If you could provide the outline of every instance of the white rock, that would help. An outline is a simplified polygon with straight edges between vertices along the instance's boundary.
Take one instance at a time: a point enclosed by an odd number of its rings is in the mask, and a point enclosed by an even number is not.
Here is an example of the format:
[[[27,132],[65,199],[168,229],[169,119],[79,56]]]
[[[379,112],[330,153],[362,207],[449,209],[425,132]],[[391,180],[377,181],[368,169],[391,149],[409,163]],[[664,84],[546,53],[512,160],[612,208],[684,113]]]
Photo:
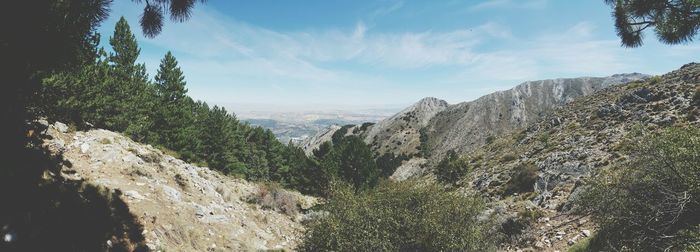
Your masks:
[[[38,119],[36,122],[43,126],[48,127],[49,125],[48,121],[47,120],[42,118],[43,119]]]
[[[133,190],[128,190],[130,191],[125,191],[125,196],[129,197],[129,198],[137,200],[142,200],[146,198],[137,191]]]
[[[56,130],[62,133],[66,133],[68,131],[69,127],[67,125],[60,122],[55,122],[54,127]]]
[[[537,242],[536,242],[534,246],[537,248],[540,248],[541,249],[545,247],[544,243],[540,241],[539,241]]]
[[[582,229],[582,234],[586,237],[590,237],[591,235],[591,231],[586,229],[584,229],[583,231]]]
[[[180,200],[180,192],[174,188],[166,185],[162,185],[162,187],[163,193],[167,195],[172,201],[179,202]]]
[[[87,153],[90,147],[91,146],[87,143],[82,143],[80,146],[80,150],[83,154]]]

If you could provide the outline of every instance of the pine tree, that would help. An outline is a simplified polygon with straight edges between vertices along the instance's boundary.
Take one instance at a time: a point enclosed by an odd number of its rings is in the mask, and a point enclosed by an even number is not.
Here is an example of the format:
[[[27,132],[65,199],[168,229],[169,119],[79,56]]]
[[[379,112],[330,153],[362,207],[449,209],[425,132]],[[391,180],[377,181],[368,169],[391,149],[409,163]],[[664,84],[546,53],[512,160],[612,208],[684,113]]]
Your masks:
[[[104,98],[105,114],[107,120],[103,123],[106,128],[119,131],[124,131],[129,135],[139,140],[145,141],[149,138],[148,133],[152,125],[151,117],[154,105],[153,92],[149,84],[144,64],[135,64],[140,52],[135,36],[132,33],[126,20],[122,17],[116,24],[114,33],[109,40],[114,52],[110,54],[109,59],[111,67],[111,78],[106,82],[104,87],[107,92]]]
[[[661,42],[668,44],[678,44],[692,41],[700,29],[700,2],[691,0],[605,0],[605,2],[611,6],[613,10],[612,14],[615,19],[615,27],[620,38],[623,46],[630,47],[638,47],[642,45],[643,41],[643,31],[647,29],[654,29],[656,35]]]
[[[180,154],[186,159],[194,160],[197,149],[198,140],[197,142],[193,107],[194,103],[187,95],[186,83],[184,79],[184,75],[178,64],[176,58],[168,51],[161,61],[159,69],[155,77],[155,81],[156,93],[158,97],[158,104],[157,111],[154,121],[155,130],[159,135],[159,143],[169,148],[180,151]]]
[[[246,166],[238,159],[237,154],[242,153],[240,152],[242,140],[237,129],[238,122],[235,118],[229,115],[226,110],[217,106],[215,106],[206,113],[208,114],[198,116],[201,120],[199,125],[201,145],[201,154],[212,169],[216,169],[228,174],[245,174],[246,170]],[[206,103],[201,106],[207,107]]]
[[[369,147],[365,144],[363,140],[356,136],[348,136],[340,139],[338,143],[333,146],[331,151],[325,155],[321,163],[326,179],[332,179],[336,177],[348,182],[354,186],[356,190],[360,190],[372,187],[378,182],[379,171],[375,162],[372,157],[372,153]]]

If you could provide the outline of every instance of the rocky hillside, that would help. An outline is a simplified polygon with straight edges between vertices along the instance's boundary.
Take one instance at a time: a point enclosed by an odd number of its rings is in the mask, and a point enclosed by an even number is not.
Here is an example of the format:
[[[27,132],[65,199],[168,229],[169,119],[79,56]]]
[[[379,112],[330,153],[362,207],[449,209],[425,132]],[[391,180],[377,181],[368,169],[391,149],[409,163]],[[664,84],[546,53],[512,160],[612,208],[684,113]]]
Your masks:
[[[71,132],[65,124],[57,123],[48,127],[47,134],[51,137],[44,142],[54,153],[63,152],[63,157],[73,165],[62,169],[62,176],[72,180],[82,180],[108,190],[117,192],[127,204],[131,213],[139,218],[139,222],[144,226],[143,234],[150,249],[160,251],[241,251],[279,249],[288,250],[294,248],[303,229],[300,221],[303,217],[299,208],[307,209],[316,203],[314,198],[278,189],[273,193],[269,187],[225,176],[206,168],[189,164],[148,145],[139,144],[117,133],[100,129],[83,132]]]
[[[445,101],[429,97],[421,100],[393,116],[383,120],[370,127],[357,127],[349,129],[346,134],[354,134],[362,136],[377,154],[392,153],[397,156],[403,155],[409,158],[397,169],[392,178],[399,180],[420,176],[437,163],[450,149],[463,154],[480,147],[493,137],[526,127],[529,124],[535,122],[555,109],[564,105],[579,97],[589,95],[607,87],[648,78],[647,75],[636,73],[630,74],[619,74],[606,77],[587,77],[530,81],[521,84],[511,89],[486,95],[472,101],[449,105]],[[334,126],[303,142],[302,146],[308,155],[331,137],[340,127]]]
[[[523,130],[494,139],[481,148],[475,150],[462,157],[469,166],[470,171],[458,184],[469,190],[477,190],[492,199],[492,210],[502,216],[503,223],[526,223],[529,217],[533,223],[515,240],[512,248],[532,247],[547,250],[563,250],[590,234],[592,226],[583,217],[566,215],[571,206],[571,202],[582,188],[582,180],[595,172],[620,162],[627,158],[624,150],[629,147],[630,139],[642,131],[654,132],[672,125],[699,124],[700,112],[700,64],[688,64],[677,70],[665,75],[627,84],[608,87],[588,96],[578,98],[528,126]]]
[[[620,74],[607,77],[588,77],[531,81],[525,82],[511,89],[486,95],[472,101],[452,105],[432,118],[426,127],[427,141],[425,146],[436,159],[440,158],[449,150],[454,150],[459,153],[465,153],[484,144],[489,136],[496,136],[513,130],[522,128],[539,119],[553,109],[561,106],[572,101],[578,97],[589,95],[601,89],[614,85],[642,79],[648,76],[635,73],[633,74]]]
[[[419,152],[420,140],[420,129],[426,126],[431,119],[440,112],[449,107],[446,101],[431,97],[423,99],[392,116],[377,123],[369,128],[365,137],[365,142],[369,144],[377,153],[392,153],[397,156],[402,154],[407,156],[411,156]]]
[[[325,142],[331,141],[331,138],[334,133],[342,127],[340,126],[332,125],[324,130],[320,131],[316,134],[303,140],[299,146],[303,149],[307,156],[313,155],[313,151],[319,148],[319,146]]]

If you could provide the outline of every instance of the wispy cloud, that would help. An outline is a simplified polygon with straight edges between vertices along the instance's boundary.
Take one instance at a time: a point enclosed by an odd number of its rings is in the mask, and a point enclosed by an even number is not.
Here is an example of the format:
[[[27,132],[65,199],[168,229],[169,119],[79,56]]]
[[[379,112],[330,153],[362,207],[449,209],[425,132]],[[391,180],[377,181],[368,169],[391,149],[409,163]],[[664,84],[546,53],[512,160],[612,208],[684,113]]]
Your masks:
[[[392,2],[388,5],[378,8],[374,11],[372,13],[369,18],[374,18],[382,16],[387,15],[398,10],[404,6],[404,1],[399,0],[397,1]]]
[[[547,3],[547,0],[487,0],[468,8],[473,11],[490,9],[501,8],[524,9],[538,9],[546,7]]]
[[[150,47],[174,51],[187,75],[189,83],[194,84],[190,89],[195,97],[218,101],[236,100],[240,102],[266,100],[285,103],[313,100],[321,102],[372,103],[399,103],[418,98],[422,95],[434,95],[458,101],[472,98],[485,93],[484,89],[492,91],[523,81],[558,75],[600,75],[630,70],[630,63],[636,59],[619,46],[617,40],[598,39],[595,35],[595,26],[590,23],[582,22],[563,30],[523,37],[514,35],[507,26],[494,22],[487,22],[480,25],[447,31],[377,32],[360,20],[354,27],[298,31],[276,31],[231,19],[210,8],[197,8],[190,21],[180,24],[169,24],[158,38],[143,41]],[[501,7],[510,4],[524,9],[544,5],[547,1],[511,1],[498,0],[481,3],[479,8]],[[153,68],[162,54],[146,54],[142,57]],[[403,3],[399,1],[380,12],[388,13],[402,7]],[[505,49],[490,45],[495,42],[506,45]],[[421,80],[428,83],[419,83],[411,78]]]

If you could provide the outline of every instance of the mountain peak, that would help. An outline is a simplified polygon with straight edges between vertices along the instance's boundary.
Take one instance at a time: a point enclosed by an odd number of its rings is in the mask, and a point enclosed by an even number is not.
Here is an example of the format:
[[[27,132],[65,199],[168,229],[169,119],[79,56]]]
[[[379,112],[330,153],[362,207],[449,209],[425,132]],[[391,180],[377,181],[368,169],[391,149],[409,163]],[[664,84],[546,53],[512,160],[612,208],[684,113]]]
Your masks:
[[[415,103],[416,105],[423,104],[434,104],[442,106],[445,106],[450,105],[447,102],[441,99],[434,97],[426,97],[419,100],[419,101]]]

